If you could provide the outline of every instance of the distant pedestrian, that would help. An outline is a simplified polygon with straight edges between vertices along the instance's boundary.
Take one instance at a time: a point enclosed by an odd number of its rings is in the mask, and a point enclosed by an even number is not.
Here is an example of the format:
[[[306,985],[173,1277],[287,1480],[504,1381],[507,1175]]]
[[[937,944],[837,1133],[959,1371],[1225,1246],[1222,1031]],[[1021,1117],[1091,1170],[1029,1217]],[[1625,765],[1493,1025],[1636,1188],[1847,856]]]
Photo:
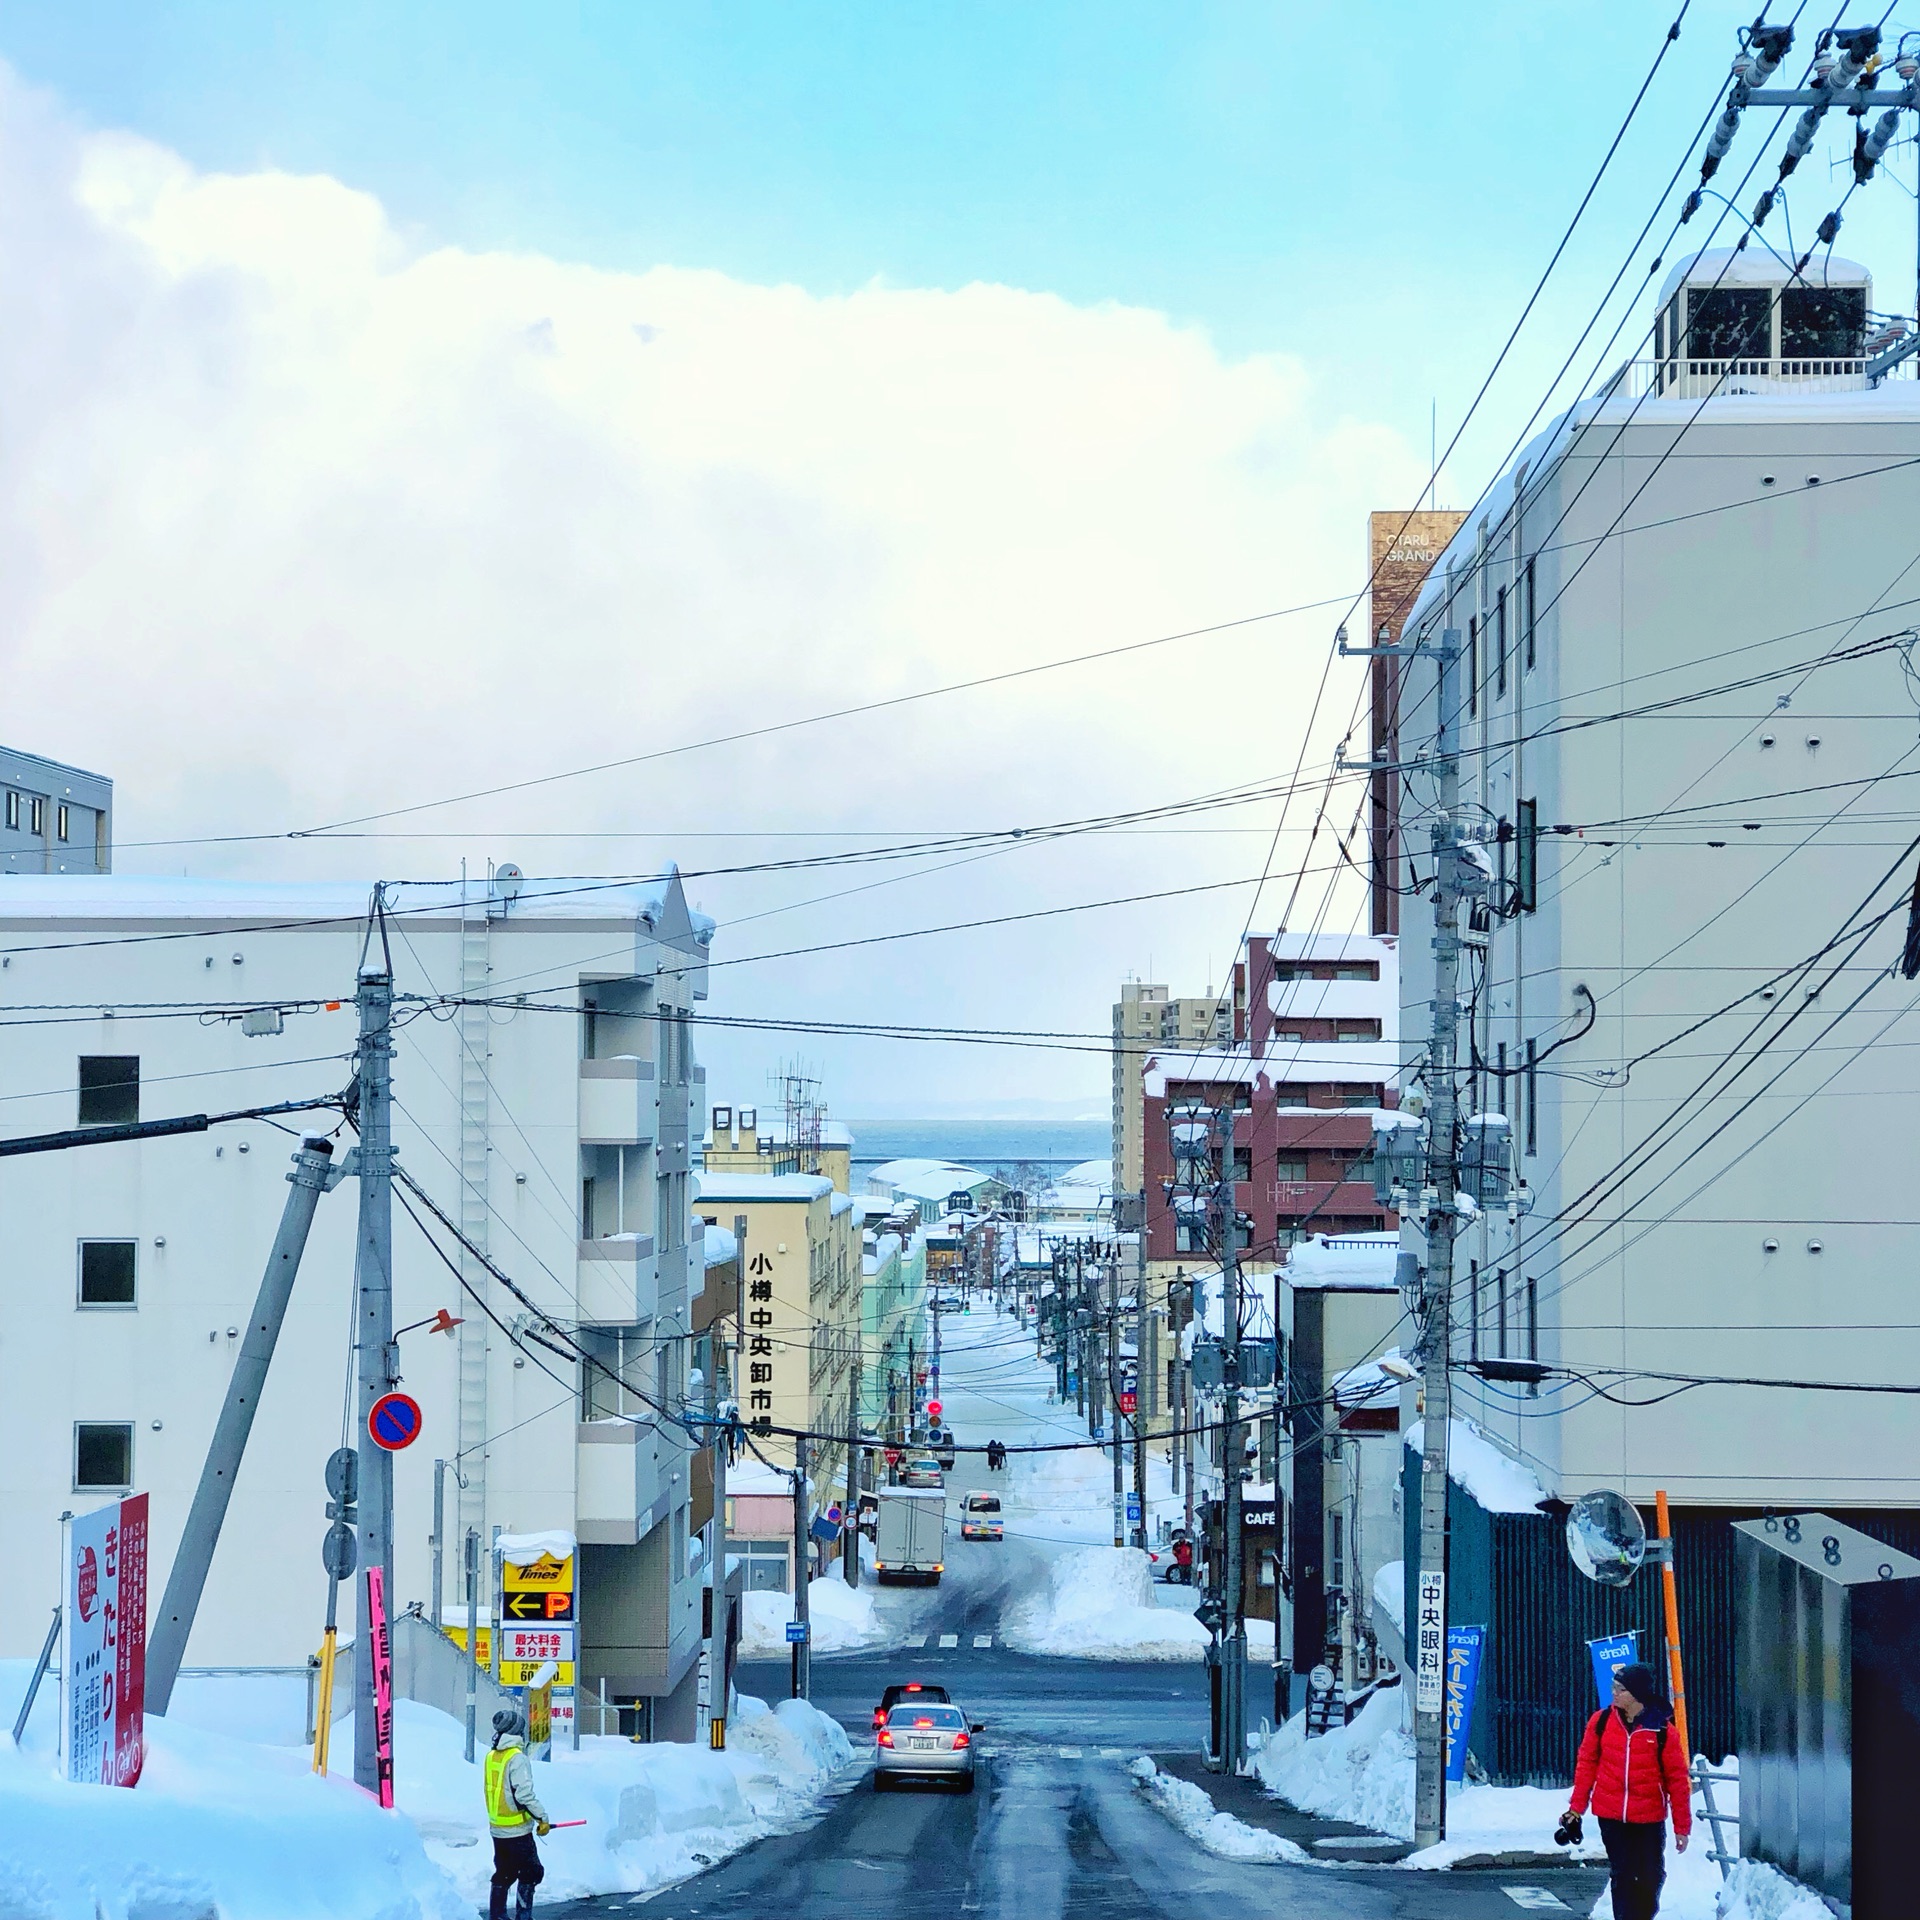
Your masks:
[[[527,1732],[527,1721],[516,1708],[499,1709],[493,1717],[494,1738],[484,1766],[484,1789],[495,1862],[490,1887],[489,1920],[507,1920],[508,1891],[517,1882],[516,1920],[531,1920],[535,1889],[545,1875],[535,1840],[548,1834],[551,1823],[535,1792],[531,1766],[524,1748]]]
[[[1181,1583],[1191,1585],[1194,1551],[1191,1539],[1183,1533],[1175,1538],[1172,1548],[1175,1575]]]
[[[1555,1837],[1563,1844],[1578,1844],[1582,1815],[1591,1803],[1609,1862],[1614,1920],[1654,1920],[1664,1879],[1666,1822],[1672,1818],[1676,1850],[1684,1853],[1691,1831],[1689,1764],[1652,1669],[1638,1662],[1620,1668],[1614,1678],[1611,1705],[1592,1715],[1580,1746],[1570,1804]]]

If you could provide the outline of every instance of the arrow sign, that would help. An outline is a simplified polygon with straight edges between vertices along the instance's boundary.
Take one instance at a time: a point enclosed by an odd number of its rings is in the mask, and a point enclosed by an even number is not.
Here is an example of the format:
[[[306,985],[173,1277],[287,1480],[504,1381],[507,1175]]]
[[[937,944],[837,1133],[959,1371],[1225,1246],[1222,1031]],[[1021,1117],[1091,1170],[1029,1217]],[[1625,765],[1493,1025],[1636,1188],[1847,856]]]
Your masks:
[[[369,1435],[376,1445],[389,1452],[398,1451],[412,1444],[421,1434],[423,1423],[422,1411],[417,1401],[405,1393],[392,1392],[379,1397],[370,1409],[367,1422]]]
[[[574,1617],[574,1595],[569,1591],[509,1591],[504,1597],[504,1611],[509,1619],[526,1622],[570,1622]]]

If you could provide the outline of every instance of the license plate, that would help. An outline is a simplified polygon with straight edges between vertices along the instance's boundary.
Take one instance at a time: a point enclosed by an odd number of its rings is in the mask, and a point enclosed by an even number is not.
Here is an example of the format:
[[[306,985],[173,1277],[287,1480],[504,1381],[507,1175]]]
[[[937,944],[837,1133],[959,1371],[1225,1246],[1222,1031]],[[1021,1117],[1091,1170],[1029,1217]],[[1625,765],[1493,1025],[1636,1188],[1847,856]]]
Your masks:
[[[912,1738],[909,1743],[911,1748],[918,1751],[933,1751],[937,1749],[938,1743],[935,1738]]]

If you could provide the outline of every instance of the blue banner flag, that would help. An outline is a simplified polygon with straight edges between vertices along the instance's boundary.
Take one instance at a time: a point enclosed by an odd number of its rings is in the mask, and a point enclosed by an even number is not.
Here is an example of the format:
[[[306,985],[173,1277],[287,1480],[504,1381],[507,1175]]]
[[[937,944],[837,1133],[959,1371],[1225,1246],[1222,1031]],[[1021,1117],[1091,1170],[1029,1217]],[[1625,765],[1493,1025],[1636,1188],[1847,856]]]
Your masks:
[[[1614,1676],[1620,1668],[1638,1661],[1638,1631],[1629,1631],[1618,1635],[1589,1641],[1588,1645],[1600,1708],[1610,1705]]]
[[[1445,1678],[1446,1780],[1457,1783],[1464,1782],[1470,1729],[1487,1629],[1481,1625],[1453,1625],[1448,1628]]]

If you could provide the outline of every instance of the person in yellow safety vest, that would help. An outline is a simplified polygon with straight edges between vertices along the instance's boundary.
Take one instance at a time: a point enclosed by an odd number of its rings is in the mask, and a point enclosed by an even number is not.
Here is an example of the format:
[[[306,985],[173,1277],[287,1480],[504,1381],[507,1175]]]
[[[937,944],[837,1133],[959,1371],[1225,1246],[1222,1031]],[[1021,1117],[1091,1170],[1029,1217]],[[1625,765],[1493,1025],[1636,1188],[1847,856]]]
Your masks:
[[[490,1889],[489,1920],[507,1920],[508,1889],[518,1882],[516,1920],[531,1920],[535,1889],[545,1875],[534,1838],[548,1835],[551,1823],[534,1790],[532,1769],[524,1746],[528,1727],[524,1717],[516,1708],[502,1708],[493,1717],[494,1738],[484,1763],[484,1787],[495,1862]]]

